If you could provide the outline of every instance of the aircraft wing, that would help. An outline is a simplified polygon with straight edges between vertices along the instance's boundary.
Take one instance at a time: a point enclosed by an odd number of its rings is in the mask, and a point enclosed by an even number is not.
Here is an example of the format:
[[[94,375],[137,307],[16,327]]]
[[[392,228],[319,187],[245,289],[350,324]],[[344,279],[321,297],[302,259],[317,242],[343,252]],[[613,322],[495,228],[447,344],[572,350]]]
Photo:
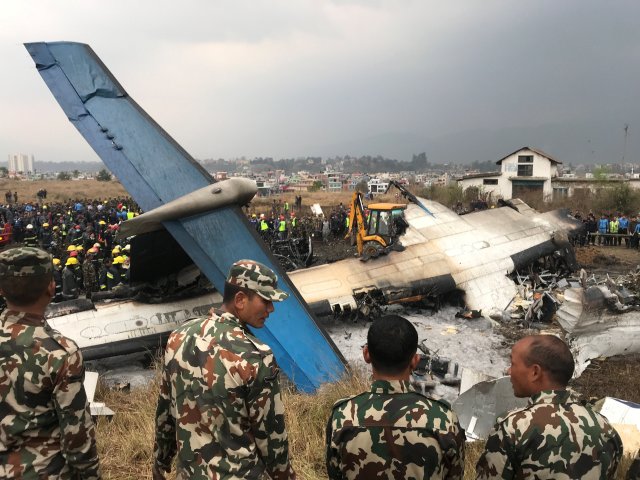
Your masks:
[[[148,211],[212,183],[212,177],[130,97],[88,45],[69,42],[25,44],[40,74],[69,119],[142,208]],[[327,334],[316,322],[303,299],[248,222],[239,206],[230,206],[218,210],[163,223],[167,229],[219,291],[223,290],[226,273],[233,262],[247,257],[270,266],[280,277],[280,286],[290,294],[289,299],[277,305],[266,326],[253,333],[270,345],[281,367],[302,391],[313,391],[322,383],[338,378],[345,370],[345,361]]]

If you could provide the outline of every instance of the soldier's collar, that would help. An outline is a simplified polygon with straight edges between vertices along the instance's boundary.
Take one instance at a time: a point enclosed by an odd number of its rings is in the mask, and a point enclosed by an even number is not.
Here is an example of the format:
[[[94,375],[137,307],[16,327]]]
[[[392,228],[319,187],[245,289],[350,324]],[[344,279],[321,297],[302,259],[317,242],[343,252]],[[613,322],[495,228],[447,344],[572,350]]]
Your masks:
[[[396,380],[376,380],[372,382],[371,389],[371,393],[383,394],[402,393],[413,392],[414,390],[411,386],[410,382],[406,381]]]
[[[15,323],[28,326],[45,326],[45,317],[40,315],[10,310],[6,310],[2,312],[2,313],[0,318],[5,322],[11,323]]]
[[[546,390],[537,393],[530,397],[529,404],[538,404],[542,403],[551,404],[558,404],[566,402],[571,396],[572,391],[568,390]]]

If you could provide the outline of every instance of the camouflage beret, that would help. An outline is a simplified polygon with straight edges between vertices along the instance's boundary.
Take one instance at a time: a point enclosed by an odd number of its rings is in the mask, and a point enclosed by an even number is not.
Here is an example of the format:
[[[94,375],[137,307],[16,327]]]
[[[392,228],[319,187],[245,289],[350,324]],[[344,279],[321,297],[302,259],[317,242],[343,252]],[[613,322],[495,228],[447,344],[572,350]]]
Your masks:
[[[241,260],[234,263],[230,269],[227,279],[227,283],[248,289],[255,292],[264,299],[272,301],[280,301],[284,300],[288,297],[288,293],[277,288],[277,276],[270,268],[261,263],[251,260]]]
[[[34,276],[41,275],[52,272],[53,268],[52,259],[51,255],[45,251],[37,248],[29,247],[19,247],[6,250],[0,253],[0,277],[12,277]]]

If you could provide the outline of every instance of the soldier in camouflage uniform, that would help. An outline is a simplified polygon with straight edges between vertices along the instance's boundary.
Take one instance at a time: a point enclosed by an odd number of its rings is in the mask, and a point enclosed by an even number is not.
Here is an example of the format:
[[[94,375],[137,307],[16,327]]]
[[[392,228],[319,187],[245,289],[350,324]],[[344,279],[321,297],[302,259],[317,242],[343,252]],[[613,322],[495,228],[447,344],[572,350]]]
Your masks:
[[[498,421],[487,441],[485,450],[477,464],[477,479],[615,479],[615,473],[622,455],[621,439],[604,417],[593,411],[589,405],[579,401],[571,391],[567,390],[567,385],[573,374],[574,362],[569,348],[562,340],[550,335],[538,335],[524,338],[515,344],[511,353],[511,366],[509,370],[514,393],[518,397],[530,397],[526,407],[512,411]]]
[[[87,253],[86,257],[82,265],[82,276],[84,285],[84,290],[86,294],[86,298],[90,299],[93,293],[99,291],[98,282],[98,276],[95,268],[94,259],[94,252],[90,249]]]
[[[166,349],[161,386],[156,416],[156,439],[154,451],[154,479],[164,479],[164,472],[170,472],[173,457],[177,455],[177,479],[294,479],[295,475],[289,460],[288,443],[279,383],[279,370],[271,349],[252,334],[247,327],[261,328],[274,308],[272,302],[285,300],[288,294],[277,288],[277,277],[268,267],[250,260],[240,260],[231,267],[225,285],[222,310],[211,312],[208,317],[188,322],[171,333]]]
[[[52,258],[46,251],[29,247],[8,249],[0,254],[0,291],[6,300],[7,307],[0,317],[0,479],[99,479],[100,475],[94,428],[83,387],[84,371],[82,356],[76,344],[50,328],[44,321],[44,312],[55,292],[55,284],[52,279]]]
[[[418,335],[414,326],[405,318],[394,315],[388,315],[374,321],[368,332],[367,344],[363,350],[364,361],[372,364],[373,382],[370,391],[339,401],[335,404],[327,426],[326,443],[326,461],[328,477],[332,479],[366,480],[375,478],[424,479],[462,479],[464,471],[464,432],[460,426],[456,415],[446,403],[432,399],[414,390],[409,382],[412,370],[416,368],[419,358],[417,354]]]

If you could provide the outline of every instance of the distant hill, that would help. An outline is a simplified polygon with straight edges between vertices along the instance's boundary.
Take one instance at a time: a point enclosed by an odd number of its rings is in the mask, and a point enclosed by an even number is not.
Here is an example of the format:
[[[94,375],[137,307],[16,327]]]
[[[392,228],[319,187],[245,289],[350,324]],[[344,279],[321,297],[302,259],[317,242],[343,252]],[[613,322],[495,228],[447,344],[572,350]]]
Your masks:
[[[82,172],[97,172],[106,167],[102,162],[45,162],[36,160],[34,163],[34,169],[40,173],[50,173],[66,171],[71,172],[75,170]]]

